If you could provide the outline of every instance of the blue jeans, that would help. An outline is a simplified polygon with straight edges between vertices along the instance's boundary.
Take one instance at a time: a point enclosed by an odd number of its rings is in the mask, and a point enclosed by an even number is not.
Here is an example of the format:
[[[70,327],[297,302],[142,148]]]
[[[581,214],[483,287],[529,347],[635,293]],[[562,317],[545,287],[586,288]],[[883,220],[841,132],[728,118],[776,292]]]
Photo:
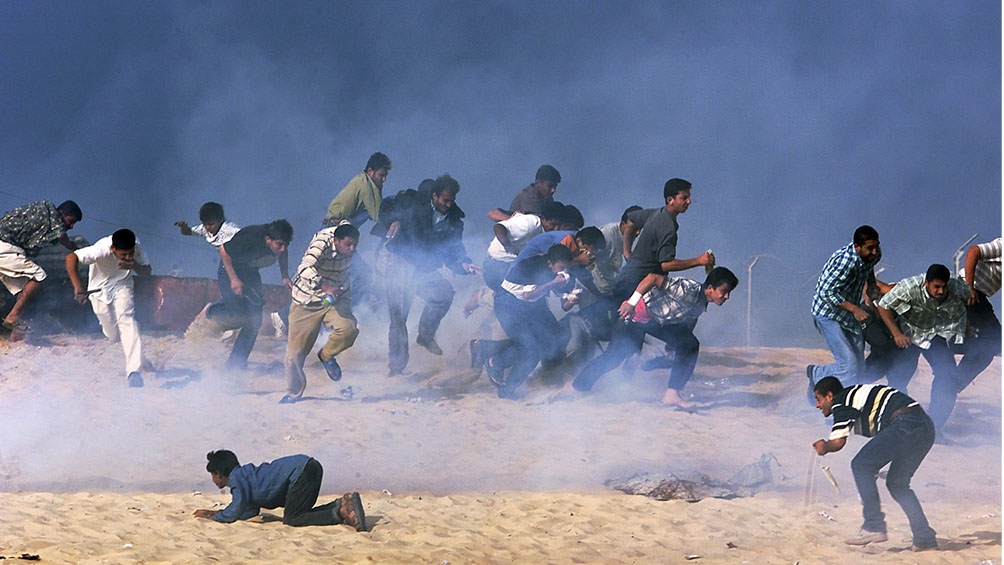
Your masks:
[[[691,327],[681,324],[661,325],[654,321],[643,323],[621,323],[613,331],[613,335],[606,350],[587,364],[571,384],[579,392],[589,391],[600,377],[619,366],[628,358],[641,350],[646,333],[666,343],[667,350],[675,352],[667,387],[681,392],[693,374],[698,357],[700,344]]]
[[[813,372],[813,382],[819,382],[823,377],[830,376],[837,377],[844,387],[859,383],[859,375],[863,375],[864,363],[864,338],[862,332],[855,333],[843,328],[835,319],[819,316],[813,316],[814,324],[826,342],[834,358],[834,363],[823,366],[815,366]]]
[[[906,394],[908,385],[916,370],[919,356],[923,355],[932,369],[933,377],[930,402],[928,406],[928,411],[936,429],[941,431],[954,409],[958,393],[958,371],[953,353],[944,338],[933,338],[929,349],[922,349],[912,344],[898,353],[893,367],[889,370],[887,378],[890,386]]]
[[[871,532],[886,532],[886,525],[880,502],[876,479],[877,474],[882,467],[889,463],[886,485],[893,499],[900,505],[907,517],[913,534],[913,544],[919,547],[932,547],[936,545],[936,533],[929,525],[920,503],[910,486],[910,482],[917,469],[933,445],[935,433],[932,421],[922,410],[899,415],[861,448],[851,463],[854,478],[863,506],[863,522],[861,529]]]
[[[262,309],[265,302],[259,269],[242,265],[234,265],[234,269],[244,288],[242,295],[235,295],[231,289],[229,276],[221,263],[218,268],[218,281],[221,297],[220,301],[211,305],[206,314],[207,318],[216,322],[227,329],[240,329],[227,362],[227,368],[233,370],[244,370],[247,366],[247,360],[255,344],[262,321]]]
[[[544,298],[536,302],[524,302],[506,291],[500,289],[495,295],[494,306],[496,315],[500,324],[514,345],[497,354],[494,359],[503,367],[509,367],[509,372],[504,384],[498,391],[498,397],[511,399],[516,397],[515,391],[528,377],[540,361],[556,364],[564,359],[565,345],[568,340],[567,334],[548,308]]]

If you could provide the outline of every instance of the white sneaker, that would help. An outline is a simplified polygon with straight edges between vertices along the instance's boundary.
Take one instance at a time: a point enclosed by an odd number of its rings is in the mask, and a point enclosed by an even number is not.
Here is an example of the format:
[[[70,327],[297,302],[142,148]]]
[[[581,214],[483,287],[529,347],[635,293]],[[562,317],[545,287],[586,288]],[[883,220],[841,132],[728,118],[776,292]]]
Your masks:
[[[276,338],[284,338],[287,334],[287,326],[280,316],[278,312],[273,312],[270,316],[271,322],[274,329]]]

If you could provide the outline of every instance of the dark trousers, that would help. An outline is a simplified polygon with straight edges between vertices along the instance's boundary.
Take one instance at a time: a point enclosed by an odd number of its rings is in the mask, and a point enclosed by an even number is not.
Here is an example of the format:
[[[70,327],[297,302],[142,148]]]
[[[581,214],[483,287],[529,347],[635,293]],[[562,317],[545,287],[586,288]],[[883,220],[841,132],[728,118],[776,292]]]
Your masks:
[[[560,362],[564,357],[564,348],[567,341],[567,334],[550,311],[544,299],[534,302],[524,302],[506,291],[500,291],[495,294],[494,306],[496,315],[503,329],[514,344],[495,355],[494,361],[502,367],[509,367],[509,372],[504,385],[498,391],[499,398],[513,398],[516,390],[542,360],[552,364]]]
[[[341,500],[337,499],[329,503],[315,507],[323,475],[323,468],[317,460],[310,458],[305,465],[299,477],[288,487],[284,509],[283,523],[291,526],[334,525],[342,523],[339,511]]]
[[[958,366],[958,374],[957,389],[960,393],[990,364],[994,356],[1001,354],[1002,340],[1002,331],[1001,324],[994,312],[993,307],[988,298],[982,292],[977,291],[978,301],[975,305],[967,306],[967,323],[974,332],[972,336],[967,335],[962,349],[964,354]]]
[[[920,355],[924,356],[931,368],[934,376],[931,389],[931,398],[927,411],[937,430],[941,430],[953,411],[958,393],[957,376],[957,368],[953,352],[944,338],[933,338],[929,349],[922,349],[912,344],[898,353],[895,363],[888,373],[888,382],[891,387],[906,393],[909,382],[915,373]]]
[[[590,390],[597,380],[611,370],[619,366],[628,358],[641,350],[646,333],[666,343],[666,349],[674,352],[667,388],[671,388],[678,391],[682,390],[693,374],[698,357],[700,344],[691,327],[680,324],[659,325],[655,320],[643,323],[622,323],[613,330],[613,335],[606,350],[586,365],[573,382],[573,387],[577,390],[583,392]]]
[[[434,339],[442,320],[448,312],[452,304],[455,292],[451,284],[437,271],[426,273],[417,273],[412,267],[402,267],[397,273],[387,273],[391,280],[387,281],[386,293],[390,323],[388,335],[389,347],[389,368],[394,371],[402,371],[407,365],[409,359],[407,321],[408,316],[415,294],[426,302],[419,321],[418,334],[419,339]],[[392,255],[395,259],[400,260],[396,255]]]
[[[247,367],[247,360],[256,341],[262,321],[262,310],[264,302],[260,273],[257,268],[235,265],[234,268],[243,286],[243,295],[237,295],[233,293],[229,276],[221,263],[218,269],[218,281],[221,298],[219,302],[212,304],[207,312],[207,317],[228,329],[240,329],[239,333],[227,362],[227,368],[242,370]]]
[[[865,444],[853,459],[851,465],[855,481],[863,507],[863,519],[862,530],[886,533],[886,524],[882,510],[876,480],[879,470],[889,463],[886,485],[894,500],[900,505],[907,517],[913,534],[913,544],[919,547],[932,547],[936,545],[935,532],[929,525],[920,503],[910,485],[912,477],[933,445],[935,433],[931,420],[922,410],[899,415],[873,438]]]

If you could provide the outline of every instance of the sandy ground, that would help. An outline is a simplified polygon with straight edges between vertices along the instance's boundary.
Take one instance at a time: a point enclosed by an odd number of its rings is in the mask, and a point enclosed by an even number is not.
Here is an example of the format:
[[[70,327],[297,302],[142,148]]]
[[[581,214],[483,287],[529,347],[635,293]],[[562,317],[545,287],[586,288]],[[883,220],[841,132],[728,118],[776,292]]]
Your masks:
[[[463,318],[450,317],[439,339],[446,355],[438,358],[413,345],[409,375],[387,378],[385,326],[367,326],[357,346],[339,358],[346,374],[340,383],[329,382],[315,358],[309,359],[307,400],[281,406],[283,341],[263,334],[244,376],[220,373],[227,350],[218,340],[191,341],[176,335],[144,335],[145,353],[155,366],[142,389],[129,389],[122,374],[122,351],[99,336],[30,336],[29,341],[0,349],[0,558],[34,554],[47,563],[812,563],[1001,563],[1001,367],[999,358],[961,397],[946,433],[953,444],[935,446],[912,482],[938,535],[941,551],[912,554],[906,518],[882,488],[891,539],[859,550],[840,541],[858,530],[861,514],[848,463],[865,440],[854,437],[844,451],[825,457],[840,487],[839,493],[825,480],[810,444],[828,433],[828,422],[805,402],[804,364],[827,362],[827,351],[798,349],[705,349],[686,394],[701,407],[692,413],[667,409],[658,402],[666,384],[662,372],[614,371],[588,395],[569,395],[531,381],[521,401],[499,401],[486,377],[469,371],[465,340],[449,331]],[[320,459],[326,469],[321,503],[352,489],[362,493],[370,530],[359,534],[344,526],[295,529],[280,524],[281,508],[248,522],[226,525],[193,518],[195,508],[226,506],[230,495],[217,491],[204,470],[206,451],[232,448],[245,464],[303,452]],[[767,452],[776,455],[772,482],[741,498],[661,501],[609,489],[604,482],[641,473],[726,479]],[[929,400],[930,371],[923,361],[909,392],[924,403]],[[658,352],[647,345],[643,358]]]

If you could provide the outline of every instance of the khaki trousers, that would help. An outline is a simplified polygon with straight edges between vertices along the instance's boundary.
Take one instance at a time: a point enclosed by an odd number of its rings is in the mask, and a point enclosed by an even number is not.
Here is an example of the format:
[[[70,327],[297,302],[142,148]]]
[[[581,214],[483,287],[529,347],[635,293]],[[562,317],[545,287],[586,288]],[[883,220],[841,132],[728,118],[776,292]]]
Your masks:
[[[290,306],[288,330],[288,339],[284,364],[287,378],[287,395],[298,398],[303,395],[306,385],[306,376],[303,368],[307,356],[316,342],[322,323],[333,331],[319,353],[326,361],[352,346],[359,333],[350,305],[347,300],[340,300],[332,306],[304,306],[294,302]]]

